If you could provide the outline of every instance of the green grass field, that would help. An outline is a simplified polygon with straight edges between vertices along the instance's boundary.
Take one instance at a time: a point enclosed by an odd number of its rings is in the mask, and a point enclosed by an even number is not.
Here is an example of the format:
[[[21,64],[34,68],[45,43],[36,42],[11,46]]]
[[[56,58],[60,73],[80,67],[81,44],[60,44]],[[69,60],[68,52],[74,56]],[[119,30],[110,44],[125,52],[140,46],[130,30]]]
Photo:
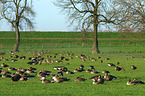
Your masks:
[[[84,47],[86,48],[90,48],[92,47],[93,39],[93,34],[92,32],[88,32],[87,31],[86,36],[84,39],[83,37],[81,33],[82,32],[20,32],[21,36],[20,46],[19,49],[21,50],[34,49],[32,50],[43,49],[60,48],[70,48],[68,47],[74,48],[78,47],[80,48]],[[110,46],[111,47],[115,46],[120,47],[127,46],[125,47],[132,46],[143,47],[145,43],[145,37],[144,33],[133,33],[115,32],[99,32],[98,34],[99,46],[102,47],[106,47]],[[0,50],[12,50],[14,46],[15,42],[15,32],[0,32]]]
[[[79,73],[71,74],[65,74],[64,72],[64,77],[70,78],[70,81],[64,82],[59,84],[55,82],[51,84],[42,84],[40,78],[34,73],[30,73],[36,76],[36,77],[27,81],[29,83],[24,83],[20,81],[16,84],[12,82],[10,78],[4,78],[0,77],[0,86],[1,84],[0,96],[41,96],[39,95],[48,96],[104,96],[131,96],[135,95],[138,96],[142,96],[145,94],[144,89],[145,91],[145,85],[141,84],[130,86],[125,85],[129,79],[134,80],[132,79],[136,78],[145,82],[145,76],[144,72],[145,64],[144,66],[145,60],[144,60],[145,56],[144,35],[141,40],[109,40],[103,38],[122,38],[122,39],[131,37],[119,37],[121,33],[98,33],[103,37],[98,37],[105,40],[99,40],[100,47],[99,48],[102,53],[100,54],[91,54],[92,40],[71,40],[73,39],[67,40],[54,40],[36,39],[32,40],[24,39],[21,40],[20,51],[19,53],[13,53],[20,56],[24,55],[26,58],[25,60],[17,59],[19,61],[11,62],[11,58],[8,56],[14,56],[7,50],[12,50],[15,43],[15,39],[5,39],[8,38],[12,38],[16,35],[13,33],[0,33],[0,38],[6,38],[4,39],[0,39],[1,43],[4,47],[0,49],[0,52],[4,52],[6,53],[3,57],[9,61],[5,61],[2,59],[0,59],[0,64],[5,63],[9,65],[9,67],[13,67],[18,68],[22,67],[28,69],[26,68],[32,67],[37,68],[37,72],[43,69],[51,71],[50,75],[51,74],[55,74],[58,72],[52,68],[55,66],[64,66],[68,68],[68,69],[72,71],[79,67],[80,63],[81,64],[85,65],[84,69],[87,70],[91,64],[96,68],[97,71],[100,71],[100,75],[105,76],[102,72],[104,70],[110,71],[110,74],[117,76],[117,79],[110,82],[106,81],[101,85],[93,85],[93,81],[89,79],[89,78],[98,74],[91,74],[84,71]],[[59,59],[61,53],[66,58],[70,60],[68,61],[62,60],[64,61],[60,63],[52,63],[54,64],[48,63],[39,65],[27,65],[28,57],[35,57],[38,55],[33,55],[33,52],[39,53],[37,52],[42,51],[46,54],[40,56],[47,60],[46,56],[54,56],[54,53],[58,53],[55,58],[50,58],[55,61]],[[58,32],[49,34],[47,33],[43,33],[37,32],[39,33],[32,32],[32,34],[30,37],[30,33],[22,33],[21,36],[23,38],[37,38],[40,36],[39,38],[80,38],[80,33],[60,33]],[[116,66],[116,62],[120,62],[119,66],[121,66],[126,70],[124,71],[118,72],[112,67],[107,66],[107,63],[114,63]],[[92,58],[94,58],[98,61],[90,61],[89,58],[85,58],[86,62],[87,63],[83,63],[79,58],[76,58],[76,56],[80,56],[81,53]],[[88,79],[83,82],[77,82],[73,80],[78,76]],[[57,46],[49,47],[44,46],[42,49],[42,44],[51,45],[59,44]],[[133,71],[130,67],[134,65],[138,68]],[[67,56],[66,53],[73,53],[73,56]],[[86,44],[84,47],[81,46],[82,42]],[[51,79],[49,75],[46,79]],[[98,55],[102,58],[97,59]],[[68,46],[71,41],[71,47]],[[109,60],[105,60],[105,58],[110,58]],[[103,60],[103,63],[100,63],[100,60]],[[92,34],[91,36],[86,38],[92,38]],[[73,57],[73,60],[68,58]],[[137,36],[132,38],[138,38]],[[12,47],[6,47],[10,45]],[[129,60],[125,60],[126,57]],[[7,69],[1,69],[6,71]],[[10,71],[13,73],[16,71]],[[110,41],[112,43],[109,45]],[[123,42],[125,43],[123,47]],[[27,44],[27,47],[24,45]]]

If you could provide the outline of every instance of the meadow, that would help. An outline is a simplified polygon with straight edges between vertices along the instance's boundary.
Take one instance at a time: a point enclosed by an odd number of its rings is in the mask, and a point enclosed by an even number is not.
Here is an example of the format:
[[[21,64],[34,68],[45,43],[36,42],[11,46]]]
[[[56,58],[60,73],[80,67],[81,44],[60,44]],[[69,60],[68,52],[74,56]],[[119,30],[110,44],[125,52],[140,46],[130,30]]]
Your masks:
[[[64,72],[64,77],[70,78],[70,80],[59,84],[55,82],[50,84],[42,84],[40,78],[34,73],[30,73],[36,76],[36,77],[27,81],[27,84],[20,81],[16,84],[12,82],[10,78],[4,78],[0,77],[0,83],[1,87],[0,94],[2,96],[41,96],[39,95],[48,96],[106,96],[132,96],[134,95],[139,96],[143,96],[145,93],[145,85],[143,84],[134,85],[130,86],[126,84],[129,79],[134,80],[132,79],[136,78],[145,82],[145,75],[144,71],[145,67],[144,62],[145,64],[145,45],[144,47],[145,42],[143,33],[138,34],[134,33],[128,33],[129,35],[121,33],[113,32],[105,32],[99,33],[99,48],[102,54],[91,54],[92,46],[92,41],[93,33],[87,33],[86,38],[82,40],[82,36],[80,32],[53,32],[21,32],[21,41],[20,48],[20,52],[12,54],[9,52],[12,50],[15,43],[15,32],[0,32],[0,41],[2,46],[0,52],[5,52],[6,54],[0,56],[9,60],[7,61],[2,60],[4,59],[0,59],[0,64],[5,63],[9,65],[9,67],[22,68],[26,68],[32,67],[37,68],[37,72],[43,69],[51,71],[50,75],[51,74],[55,74],[58,72],[52,68],[55,66],[64,66],[68,68],[68,69],[72,71],[78,68],[81,63],[85,66],[84,69],[87,70],[92,64],[96,70],[101,72],[97,74],[91,74],[84,71],[72,74],[65,74]],[[40,52],[46,53],[40,56],[47,60],[47,56],[52,56],[51,59],[55,61],[57,60],[62,56],[70,60],[67,61],[63,60],[63,62],[57,63],[58,62],[51,63],[32,65],[28,65],[28,57],[35,57],[39,55],[33,55],[33,52],[37,53]],[[117,76],[117,79],[111,81],[110,84],[107,80],[101,85],[94,85],[92,80],[89,79],[91,77],[99,74],[104,76],[103,70],[109,70],[111,75]],[[121,66],[126,70],[118,72],[112,67],[110,67],[106,64],[111,63],[116,65],[116,61],[117,62],[121,63],[117,66]],[[96,61],[90,61],[89,58],[85,58],[86,63],[82,62],[79,58],[75,58],[81,54],[97,59]],[[11,62],[11,59],[13,59],[14,54],[21,56],[26,56],[26,60],[22,60],[18,58],[16,62]],[[81,77],[88,79],[84,82],[77,82],[73,80],[78,76]],[[138,68],[133,71],[130,67],[134,65]],[[56,58],[53,58],[55,52],[57,53]],[[46,79],[52,79],[49,75]],[[67,56],[68,53],[75,55]],[[100,63],[100,60],[103,60],[103,63]],[[109,60],[104,59],[109,57]],[[72,39],[76,37],[78,39]],[[6,71],[7,69],[1,69]],[[16,71],[10,71],[13,73]],[[99,55],[100,59],[97,58]],[[70,59],[71,56],[73,59]],[[82,47],[82,43],[84,44]],[[128,58],[128,60],[125,59]]]

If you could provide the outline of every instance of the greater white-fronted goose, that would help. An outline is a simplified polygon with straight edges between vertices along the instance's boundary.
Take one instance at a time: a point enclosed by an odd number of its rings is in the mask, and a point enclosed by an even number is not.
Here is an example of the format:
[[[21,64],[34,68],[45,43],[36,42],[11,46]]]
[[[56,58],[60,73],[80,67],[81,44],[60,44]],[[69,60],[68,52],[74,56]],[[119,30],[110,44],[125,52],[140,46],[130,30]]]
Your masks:
[[[76,77],[74,81],[83,81],[87,80],[87,79],[79,77],[77,77],[77,79]]]

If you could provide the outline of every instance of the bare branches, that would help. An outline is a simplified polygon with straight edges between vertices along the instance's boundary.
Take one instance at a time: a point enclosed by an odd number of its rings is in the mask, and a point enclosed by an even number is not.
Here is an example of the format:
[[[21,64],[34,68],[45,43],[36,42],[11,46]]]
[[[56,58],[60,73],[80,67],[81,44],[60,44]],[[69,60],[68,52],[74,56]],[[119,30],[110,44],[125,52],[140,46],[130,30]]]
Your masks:
[[[77,28],[78,27],[79,27],[83,29],[85,28],[87,29],[92,25],[93,25],[95,21],[95,24],[100,24],[105,22],[106,23],[115,23],[114,16],[115,15],[111,15],[111,17],[108,17],[108,15],[106,15],[108,11],[109,11],[104,4],[108,5],[107,4],[109,3],[104,0],[55,0],[58,2],[54,4],[63,9],[62,11],[66,13],[71,26],[75,22],[79,23],[78,24]],[[102,7],[103,5],[105,6],[103,7]],[[95,16],[95,20],[94,18]],[[103,9],[104,8],[104,11]]]
[[[27,7],[27,0],[25,0],[25,3],[23,7],[22,6],[22,11],[20,13],[20,18],[24,12],[26,7]],[[18,2],[18,6],[20,4],[21,0]]]
[[[24,22],[25,23],[26,22],[30,28],[34,28],[34,27],[31,21],[31,19],[32,21],[31,16],[35,16],[35,12],[33,11],[31,7],[28,6],[28,0],[0,0],[1,7],[0,10],[1,17],[8,21],[10,24],[11,22],[12,27],[15,28],[16,24],[16,22],[21,29],[23,29],[21,28],[25,26],[22,26]]]
[[[33,29],[34,27],[33,22],[28,18],[24,16],[20,17],[27,23],[28,27]]]
[[[76,7],[76,6],[72,0],[70,0],[71,4],[72,4],[74,9],[75,9],[80,13],[89,13],[87,12],[93,13],[93,11],[89,10],[84,10],[82,11]],[[81,2],[84,3],[86,2]],[[87,1],[89,0],[85,0]],[[76,4],[78,4],[77,2]]]
[[[144,6],[145,1],[143,0],[119,0],[119,1],[114,3],[117,5],[119,5],[119,7],[117,8],[119,8],[116,12],[120,13],[120,17],[119,15],[118,18],[122,18],[122,21],[124,21],[120,23],[121,25],[119,29],[119,30],[123,31],[128,30],[135,32],[141,32],[145,31],[145,4]],[[122,9],[124,10],[121,10]]]
[[[95,8],[95,4],[91,1],[90,0],[86,0],[86,3],[90,3],[91,4],[93,8]]]

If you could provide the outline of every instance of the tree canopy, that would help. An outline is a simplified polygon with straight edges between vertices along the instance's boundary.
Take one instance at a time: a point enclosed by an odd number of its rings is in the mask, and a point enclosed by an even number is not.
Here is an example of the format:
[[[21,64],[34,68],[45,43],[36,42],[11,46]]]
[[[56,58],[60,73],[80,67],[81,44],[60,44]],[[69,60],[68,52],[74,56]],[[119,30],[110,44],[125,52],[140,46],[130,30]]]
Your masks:
[[[100,52],[98,48],[98,36],[97,34],[99,26],[103,25],[112,24],[117,24],[118,18],[115,18],[116,12],[112,13],[113,8],[113,4],[111,3],[114,1],[108,0],[56,0],[57,3],[54,4],[58,6],[63,9],[61,10],[66,13],[69,21],[71,26],[72,24],[73,26],[74,22],[77,22],[77,29],[87,30],[87,29],[91,27],[93,29],[94,33],[93,49],[92,53],[100,53]]]
[[[145,30],[145,1],[143,0],[116,0],[118,1],[114,1],[114,12],[118,12],[120,14],[116,15],[117,18],[121,18],[119,19],[123,22],[120,22],[119,31],[123,32],[121,31],[127,32],[125,31],[130,32],[144,32]]]
[[[0,0],[1,7],[0,10],[0,15],[2,18],[3,19],[4,19],[9,23],[11,24],[12,28],[14,28],[16,33],[16,43],[13,51],[15,52],[19,50],[18,49],[20,41],[20,34],[19,29],[23,30],[24,24],[27,24],[29,28],[33,28],[34,27],[33,24],[32,19],[31,17],[35,16],[35,12],[32,10],[31,6],[28,5],[28,0]]]
[[[0,12],[0,16],[1,14],[2,19],[4,19],[9,23],[10,23],[13,28],[15,28],[16,25],[15,24],[17,21],[18,19],[19,23],[19,27],[22,31],[23,30],[25,22],[27,24],[29,28],[34,28],[32,17],[36,16],[35,15],[35,13],[32,9],[30,5],[28,5],[28,0],[0,0],[1,7]]]

